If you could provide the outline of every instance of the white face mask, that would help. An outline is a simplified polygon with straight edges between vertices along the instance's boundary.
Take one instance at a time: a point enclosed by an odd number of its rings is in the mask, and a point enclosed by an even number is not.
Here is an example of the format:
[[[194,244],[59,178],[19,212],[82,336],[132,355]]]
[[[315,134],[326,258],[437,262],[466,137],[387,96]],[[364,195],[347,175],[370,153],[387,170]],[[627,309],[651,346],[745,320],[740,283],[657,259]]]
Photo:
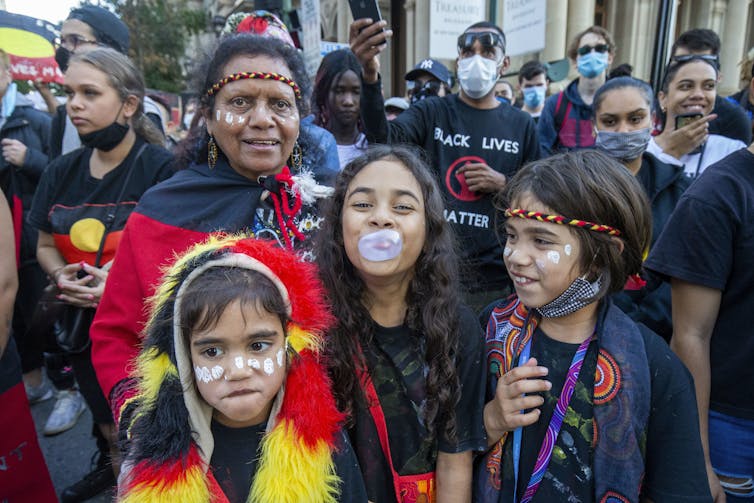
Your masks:
[[[460,86],[466,95],[473,99],[478,99],[487,95],[494,87],[498,77],[498,65],[496,61],[485,58],[478,54],[459,60],[457,72]]]

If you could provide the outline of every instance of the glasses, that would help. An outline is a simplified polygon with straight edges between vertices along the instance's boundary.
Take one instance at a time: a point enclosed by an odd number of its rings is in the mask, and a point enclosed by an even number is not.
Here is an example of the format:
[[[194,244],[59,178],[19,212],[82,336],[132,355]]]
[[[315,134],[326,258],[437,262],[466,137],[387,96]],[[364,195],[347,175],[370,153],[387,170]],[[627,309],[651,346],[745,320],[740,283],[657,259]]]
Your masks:
[[[598,44],[593,46],[587,45],[582,46],[578,48],[577,53],[578,55],[583,56],[590,53],[590,52],[595,51],[599,53],[605,53],[609,51],[609,44]]]
[[[677,55],[671,57],[671,62],[683,63],[691,61],[696,60],[704,61],[713,64],[717,68],[719,68],[719,56],[710,54],[686,54],[684,55]]]
[[[486,31],[484,32],[467,32],[459,36],[458,41],[458,49],[462,52],[472,50],[475,41],[479,41],[480,44],[483,50],[489,50],[499,46],[505,53],[505,40],[499,33],[492,31]]]
[[[66,48],[70,50],[76,50],[80,46],[84,44],[92,44],[101,45],[97,40],[87,39],[79,35],[75,34],[70,35],[62,36],[58,45]]]
[[[410,93],[417,93],[421,91],[425,91],[432,94],[436,95],[440,90],[442,86],[441,82],[437,80],[428,80],[422,84],[420,81],[408,81],[407,84]]]

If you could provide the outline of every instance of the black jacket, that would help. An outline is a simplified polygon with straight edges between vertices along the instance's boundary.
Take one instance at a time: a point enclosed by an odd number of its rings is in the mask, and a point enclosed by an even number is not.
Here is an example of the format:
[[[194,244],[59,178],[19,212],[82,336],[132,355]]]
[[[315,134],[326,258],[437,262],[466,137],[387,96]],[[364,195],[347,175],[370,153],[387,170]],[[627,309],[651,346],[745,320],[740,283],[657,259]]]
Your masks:
[[[14,200],[19,201],[23,208],[22,233],[20,237],[20,250],[21,266],[28,262],[34,262],[36,258],[37,231],[24,223],[26,216],[31,207],[33,196],[41,175],[48,163],[48,150],[50,126],[50,118],[47,114],[34,109],[26,99],[19,95],[16,107],[11,115],[0,129],[0,139],[14,139],[23,143],[28,149],[23,166],[19,167],[7,163],[4,159],[0,159],[0,186],[8,199],[10,207],[14,208]],[[16,242],[19,247],[19,236],[16,236]],[[14,213],[14,222],[17,217]]]
[[[683,167],[667,164],[648,153],[643,153],[641,170],[637,176],[650,200],[652,212],[652,235],[651,246],[655,243],[679,200],[692,181],[684,175]],[[641,322],[669,342],[672,331],[670,284],[647,270],[642,276],[647,282],[646,286],[640,290],[624,290],[613,295],[613,299],[618,306],[636,322]]]

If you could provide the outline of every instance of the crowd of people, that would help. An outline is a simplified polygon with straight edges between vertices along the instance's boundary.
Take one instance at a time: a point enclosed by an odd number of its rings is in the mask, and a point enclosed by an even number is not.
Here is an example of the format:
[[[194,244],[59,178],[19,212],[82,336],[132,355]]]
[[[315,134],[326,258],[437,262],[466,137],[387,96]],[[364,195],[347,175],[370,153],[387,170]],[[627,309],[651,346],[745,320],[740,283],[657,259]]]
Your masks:
[[[128,58],[129,28],[111,12],[92,5],[75,8],[63,24],[56,59],[64,73],[65,104],[60,106],[42,85],[50,113],[34,110],[11,81],[8,57],[0,50],[0,187],[0,400],[3,404],[1,454],[26,447],[12,471],[0,471],[0,501],[57,501],[28,407],[55,398],[56,404],[41,431],[50,436],[68,431],[88,408],[97,449],[91,473],[58,492],[61,502],[81,502],[109,489],[119,501],[338,502],[739,502],[754,501],[754,337],[747,321],[754,306],[754,169],[750,86],[729,99],[718,97],[720,39],[712,30],[691,29],[676,40],[659,89],[611,67],[619,51],[607,30],[595,25],[574,36],[567,53],[579,77],[550,97],[548,65],[531,60],[520,67],[517,88],[501,77],[511,69],[504,32],[492,22],[477,21],[458,36],[455,79],[439,60],[424,59],[405,75],[407,96],[383,97],[379,58],[393,34],[386,22],[359,18],[350,26],[350,47],[326,54],[312,82],[301,54],[280,18],[266,10],[232,15],[199,71],[188,134],[177,146],[167,143],[138,70]]]

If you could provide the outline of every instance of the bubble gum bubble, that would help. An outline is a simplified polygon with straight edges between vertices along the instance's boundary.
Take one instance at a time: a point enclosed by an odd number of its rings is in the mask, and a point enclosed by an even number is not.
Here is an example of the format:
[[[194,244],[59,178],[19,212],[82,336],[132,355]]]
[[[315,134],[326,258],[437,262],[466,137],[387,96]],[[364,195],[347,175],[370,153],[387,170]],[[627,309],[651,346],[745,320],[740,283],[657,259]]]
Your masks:
[[[368,260],[377,262],[390,260],[398,256],[402,249],[402,240],[400,234],[393,230],[385,229],[368,234],[364,236],[359,240],[358,247],[359,251],[364,258]]]

